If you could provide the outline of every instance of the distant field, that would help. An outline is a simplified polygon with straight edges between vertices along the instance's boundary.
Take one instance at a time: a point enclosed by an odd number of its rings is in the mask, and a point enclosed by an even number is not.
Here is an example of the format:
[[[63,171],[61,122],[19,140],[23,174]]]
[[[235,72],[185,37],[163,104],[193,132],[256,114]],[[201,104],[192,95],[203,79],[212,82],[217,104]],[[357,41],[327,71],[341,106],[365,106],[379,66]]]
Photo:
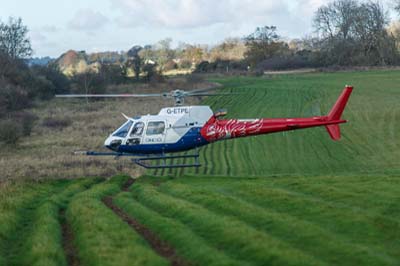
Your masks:
[[[242,118],[308,116],[326,114],[346,83],[354,85],[355,89],[343,117],[350,122],[342,126],[343,139],[338,142],[331,141],[324,128],[318,128],[221,142],[203,148],[201,160],[204,166],[196,170],[150,171],[132,183],[131,177],[122,175],[106,179],[93,177],[65,180],[29,180],[29,170],[35,178],[39,173],[52,174],[47,178],[74,177],[80,173],[92,176],[118,170],[131,174],[138,171],[126,161],[75,159],[63,153],[81,144],[92,146],[102,141],[101,136],[89,137],[98,131],[105,134],[116,117],[102,118],[108,112],[116,112],[129,107],[129,101],[115,107],[111,101],[103,106],[99,103],[83,106],[76,111],[68,111],[70,107],[78,107],[79,103],[63,104],[59,107],[54,103],[36,111],[42,115],[52,109],[55,117],[79,117],[69,127],[56,131],[50,131],[47,139],[39,133],[47,132],[43,126],[36,128],[31,142],[24,140],[15,154],[9,150],[1,151],[0,169],[9,177],[14,169],[18,169],[17,176],[25,176],[25,181],[13,179],[0,183],[0,265],[54,266],[59,265],[122,266],[141,265],[355,265],[400,265],[400,84],[400,71],[375,71],[370,72],[320,73],[257,77],[222,78],[214,80],[226,85],[224,89],[246,93],[239,96],[207,99],[206,103],[216,109],[224,107],[229,109],[228,117]],[[29,156],[25,154],[22,147],[28,148]],[[92,119],[100,119],[98,124]]]
[[[342,139],[338,142],[332,141],[323,127],[219,142],[202,148],[201,162],[205,165],[197,170],[150,172],[154,174],[202,175],[239,176],[336,175],[400,175],[400,71],[369,71],[366,72],[317,73],[269,76],[258,78],[235,77],[214,80],[223,84],[227,90],[244,93],[230,97],[209,98],[204,102],[211,105],[213,109],[227,108],[229,118],[302,117],[327,114],[346,84],[353,85],[355,89],[342,118],[349,120],[347,124],[341,125]]]

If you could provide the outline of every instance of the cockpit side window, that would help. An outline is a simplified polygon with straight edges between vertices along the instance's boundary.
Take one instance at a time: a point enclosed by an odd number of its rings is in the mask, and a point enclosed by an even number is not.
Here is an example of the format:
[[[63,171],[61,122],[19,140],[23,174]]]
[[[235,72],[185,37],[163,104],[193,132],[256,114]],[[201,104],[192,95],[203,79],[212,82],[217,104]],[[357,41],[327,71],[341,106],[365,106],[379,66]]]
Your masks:
[[[144,123],[142,122],[137,122],[132,129],[132,130],[130,134],[131,137],[137,136],[141,136],[143,132],[144,127]]]
[[[133,122],[129,120],[130,121],[128,121],[118,130],[112,135],[118,137],[125,138],[129,131],[129,130],[131,127],[133,123]]]
[[[164,132],[165,128],[165,123],[162,121],[156,121],[154,122],[149,122],[147,127],[146,134],[147,135],[153,135],[162,134]]]

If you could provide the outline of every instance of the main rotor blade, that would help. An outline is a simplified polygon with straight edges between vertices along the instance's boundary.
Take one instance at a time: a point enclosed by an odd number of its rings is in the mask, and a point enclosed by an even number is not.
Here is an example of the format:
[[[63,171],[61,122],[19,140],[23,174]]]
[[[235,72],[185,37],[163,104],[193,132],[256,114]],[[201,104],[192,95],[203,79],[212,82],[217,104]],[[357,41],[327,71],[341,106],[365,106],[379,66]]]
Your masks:
[[[217,89],[223,87],[221,86],[216,86],[214,87],[202,89],[198,89],[184,92],[188,94],[201,92],[205,92]]]
[[[164,95],[162,94],[156,93],[158,94],[69,94],[55,95],[55,97],[60,98],[115,98],[134,97],[160,97]]]
[[[243,93],[226,93],[220,92],[222,93],[191,93],[184,96],[213,96],[230,95],[239,95]]]

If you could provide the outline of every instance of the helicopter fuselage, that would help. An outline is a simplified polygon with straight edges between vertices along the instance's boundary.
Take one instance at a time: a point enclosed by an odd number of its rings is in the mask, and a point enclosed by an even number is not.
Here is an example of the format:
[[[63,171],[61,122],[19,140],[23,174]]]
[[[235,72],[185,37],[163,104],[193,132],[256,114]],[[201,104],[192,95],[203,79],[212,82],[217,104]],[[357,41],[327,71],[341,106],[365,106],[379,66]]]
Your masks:
[[[339,124],[347,122],[341,119],[342,113],[349,98],[353,88],[349,86],[345,88],[328,115],[324,116],[317,116],[306,118],[283,118],[241,119],[220,119],[225,113],[221,112],[213,113],[209,106],[185,106],[162,108],[158,115],[149,115],[133,118],[126,118],[129,120],[108,137],[104,143],[106,147],[118,153],[129,154],[162,154],[189,150],[203,146],[216,141],[234,138],[251,136],[313,127],[324,126],[332,139],[337,141],[340,137],[340,131]]]
[[[201,134],[201,130],[213,114],[209,106],[181,106],[164,108],[157,115],[147,115],[139,117],[131,118],[118,129],[109,136],[104,143],[106,147],[116,152],[122,153],[143,154],[158,154],[184,151],[203,146],[209,143]]]

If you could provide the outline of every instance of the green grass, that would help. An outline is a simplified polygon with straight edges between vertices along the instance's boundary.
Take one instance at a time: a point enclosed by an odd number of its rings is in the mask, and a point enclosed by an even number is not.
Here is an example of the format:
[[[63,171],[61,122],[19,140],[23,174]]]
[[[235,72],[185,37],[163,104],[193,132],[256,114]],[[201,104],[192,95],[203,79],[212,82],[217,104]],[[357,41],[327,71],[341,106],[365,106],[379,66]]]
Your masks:
[[[377,71],[334,73],[319,73],[275,76],[271,78],[265,77],[236,77],[215,79],[225,86],[225,91],[245,93],[240,95],[207,98],[205,102],[215,110],[222,108],[228,108],[228,118],[264,118],[287,117],[303,117],[327,114],[346,84],[356,86],[343,116],[349,123],[341,125],[342,138],[339,142],[332,141],[323,127],[218,142],[202,148],[201,155],[202,167],[198,169],[166,171],[170,175],[268,176],[341,175],[400,175],[400,169],[400,81],[400,71]],[[158,175],[163,171],[151,172]]]
[[[234,260],[236,264],[270,265],[397,265],[400,261],[400,220],[398,214],[400,203],[397,196],[400,185],[400,179],[396,177],[319,177],[295,178],[291,177],[269,178],[257,178],[187,177],[179,179],[161,179],[147,176],[133,186],[130,194],[124,192],[118,196],[116,202],[129,213],[154,230],[166,240],[176,245],[178,251],[189,260],[205,264],[197,257],[211,249],[225,256],[219,258],[222,264],[227,259]],[[197,237],[193,242],[198,248],[191,247],[191,239],[193,232]],[[199,237],[205,244],[197,243]],[[374,192],[379,191],[379,199]]]
[[[319,261],[282,241],[272,236],[267,232],[263,232],[241,221],[228,216],[224,216],[211,212],[207,209],[195,204],[160,193],[151,185],[142,184],[144,185],[134,187],[132,195],[141,203],[159,213],[169,218],[173,218],[185,224],[193,231],[205,239],[216,249],[224,249],[227,254],[235,259],[243,261],[247,261],[257,265],[321,265]]]
[[[75,245],[77,249],[81,265],[122,265],[168,265],[167,261],[156,254],[144,240],[131,228],[101,202],[101,198],[105,196],[115,194],[120,191],[120,186],[126,181],[128,177],[124,176],[115,177],[108,181],[95,186],[89,190],[81,193],[73,198],[67,210],[66,216],[74,231],[75,235]]]
[[[82,179],[75,182],[70,182],[62,192],[55,194],[50,197],[37,208],[33,217],[30,232],[25,232],[23,246],[18,250],[16,258],[14,262],[15,265],[27,265],[48,266],[67,265],[65,256],[62,245],[61,227],[60,223],[60,219],[59,215],[60,209],[65,209],[67,204],[71,197],[89,187],[100,180],[86,179]]]
[[[16,182],[0,184],[0,265],[10,265],[12,261],[16,259],[16,253],[21,247],[23,245],[22,234],[30,228],[31,222],[36,208],[50,195],[59,191],[65,185],[65,181],[54,181],[50,182]]]
[[[158,212],[147,207],[139,203],[137,200],[133,199],[131,193],[123,192],[116,197],[115,202],[119,207],[123,209],[129,214],[135,217],[136,219],[150,228],[161,238],[171,244],[176,248],[180,255],[184,257],[194,265],[247,265],[246,261],[239,261],[232,258],[224,252],[218,249],[215,249],[212,244],[206,239],[198,235],[183,223],[177,219],[164,216]]]

